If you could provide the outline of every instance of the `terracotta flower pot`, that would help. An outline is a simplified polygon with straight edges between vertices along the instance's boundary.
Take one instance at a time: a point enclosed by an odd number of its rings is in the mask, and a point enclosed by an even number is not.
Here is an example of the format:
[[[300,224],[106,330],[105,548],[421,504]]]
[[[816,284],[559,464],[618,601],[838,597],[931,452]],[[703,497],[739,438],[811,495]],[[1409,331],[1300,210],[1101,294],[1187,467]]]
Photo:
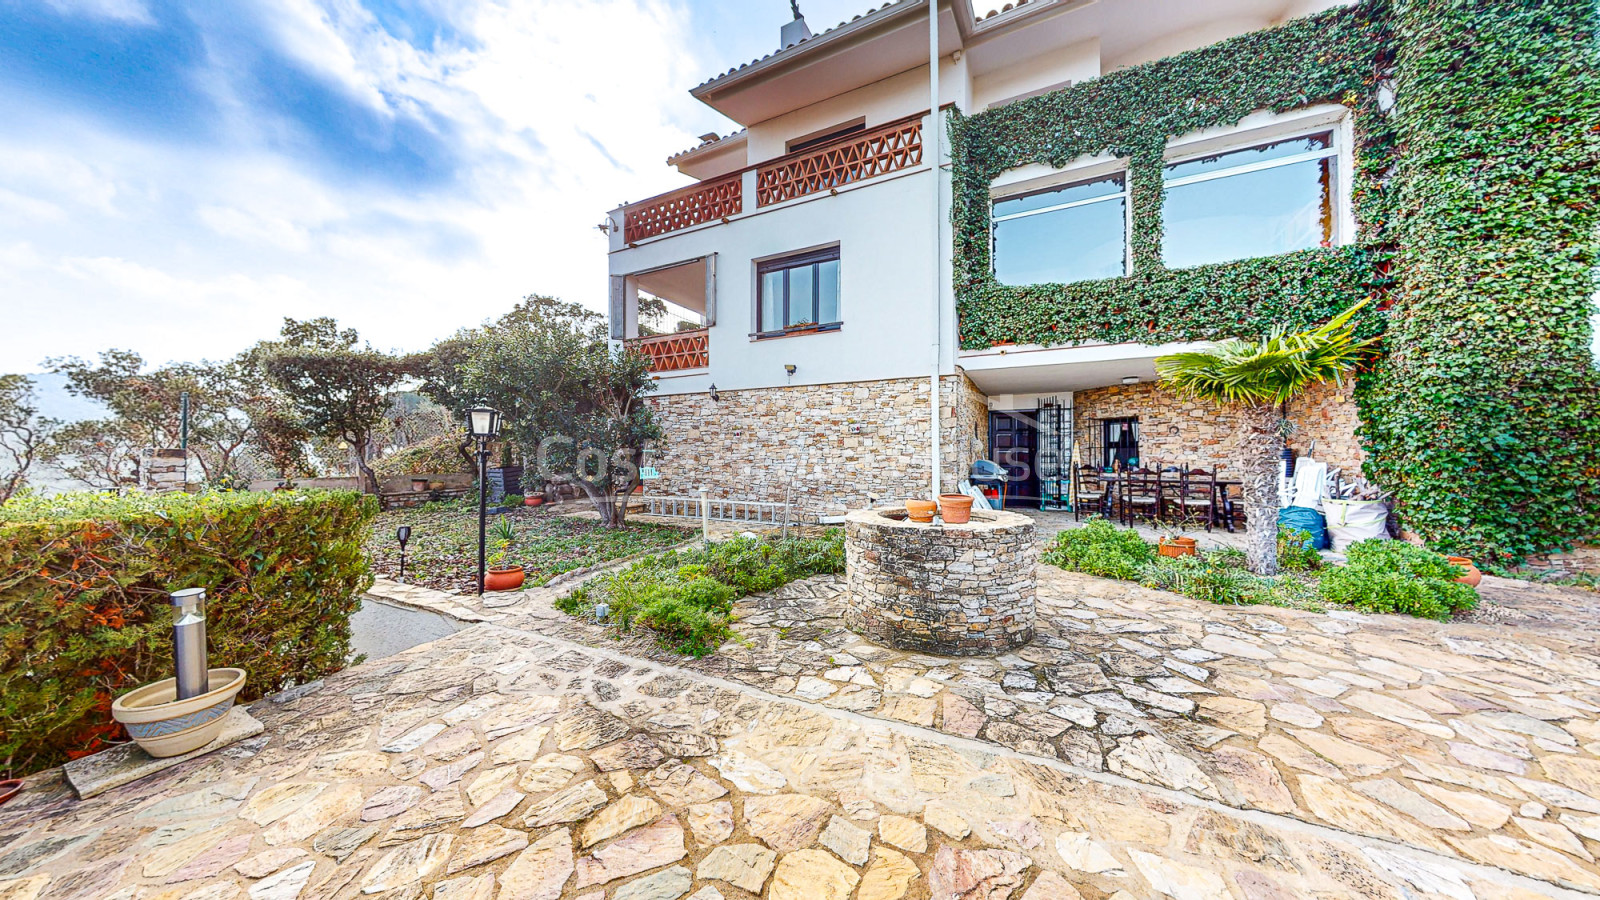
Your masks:
[[[442,490],[444,487],[444,481],[432,481],[428,483],[428,489],[433,490]]]
[[[216,738],[237,695],[245,683],[246,671],[238,668],[213,668],[208,673],[208,692],[182,701],[177,698],[176,678],[172,678],[146,685],[116,699],[112,707],[113,718],[124,726],[136,742],[151,756],[160,758],[182,755],[201,748]]]
[[[944,523],[952,525],[967,524],[970,520],[970,516],[974,498],[964,494],[941,494],[939,498],[939,506]]]
[[[1464,575],[1456,579],[1457,582],[1477,588],[1483,577],[1483,573],[1475,565],[1472,559],[1464,557],[1452,556],[1448,558],[1451,563],[1466,570]]]
[[[22,790],[23,782],[19,779],[7,779],[0,782],[0,806],[4,804],[15,797]]]
[[[490,568],[485,576],[485,590],[490,592],[515,590],[523,585],[525,578],[525,571],[521,566],[511,567]]]
[[[537,496],[533,497],[526,497],[524,500],[524,506],[529,507],[536,507],[541,506],[544,502],[544,498],[541,496]]]
[[[912,522],[923,523],[931,523],[938,505],[933,501],[925,500],[906,500],[905,505],[908,517]]]
[[[1175,558],[1183,556],[1197,555],[1197,546],[1195,538],[1179,537],[1177,538],[1162,538],[1159,543],[1158,554],[1162,556]]]
[[[429,483],[427,479],[415,478],[411,480],[411,490],[414,492],[423,492],[428,490]]]

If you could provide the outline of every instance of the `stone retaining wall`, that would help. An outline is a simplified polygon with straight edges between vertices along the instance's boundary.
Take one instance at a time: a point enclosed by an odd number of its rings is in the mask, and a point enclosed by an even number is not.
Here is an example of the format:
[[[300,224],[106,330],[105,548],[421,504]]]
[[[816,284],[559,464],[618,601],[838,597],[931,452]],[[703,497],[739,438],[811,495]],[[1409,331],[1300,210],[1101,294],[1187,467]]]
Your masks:
[[[650,494],[694,496],[702,487],[718,498],[783,502],[792,488],[794,507],[814,516],[839,514],[866,505],[869,492],[888,502],[929,495],[929,382],[926,377],[871,382],[720,391],[717,402],[704,393],[657,396],[649,399],[666,434],[665,451],[649,460],[662,475],[646,485]],[[947,488],[964,477],[973,459],[983,454],[988,443],[986,400],[964,375],[956,374],[941,381],[942,475]]]
[[[848,585],[845,625],[875,642],[902,650],[957,656],[1001,653],[1029,642],[1034,633],[1038,550],[1033,520],[1011,512],[975,511],[971,523],[936,528],[886,516],[882,509],[853,511],[847,518],[846,559]]]

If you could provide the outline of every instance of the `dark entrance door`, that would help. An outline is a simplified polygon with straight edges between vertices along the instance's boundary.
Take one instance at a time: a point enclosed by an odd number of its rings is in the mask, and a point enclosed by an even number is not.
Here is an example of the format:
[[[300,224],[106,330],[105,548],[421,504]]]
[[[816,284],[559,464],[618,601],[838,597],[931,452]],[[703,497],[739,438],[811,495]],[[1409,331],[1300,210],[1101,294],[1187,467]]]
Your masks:
[[[1039,485],[1036,461],[1038,437],[1036,422],[1031,411],[1026,413],[1020,412],[990,412],[990,458],[1006,469],[1010,480],[1006,487],[1007,506],[1038,508]]]

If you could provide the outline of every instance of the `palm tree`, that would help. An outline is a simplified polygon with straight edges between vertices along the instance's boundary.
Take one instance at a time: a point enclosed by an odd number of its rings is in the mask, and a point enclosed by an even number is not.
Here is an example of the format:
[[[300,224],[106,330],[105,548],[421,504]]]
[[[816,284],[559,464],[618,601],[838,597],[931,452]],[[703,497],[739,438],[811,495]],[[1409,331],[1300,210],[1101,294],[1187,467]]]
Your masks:
[[[1375,338],[1357,340],[1352,319],[1369,301],[1361,301],[1320,327],[1290,334],[1280,325],[1258,342],[1236,339],[1222,340],[1207,350],[1166,355],[1154,361],[1163,387],[1183,396],[1238,408],[1242,413],[1243,434],[1237,446],[1247,521],[1246,534],[1249,565],[1256,574],[1271,575],[1277,572],[1278,465],[1290,426],[1286,417],[1286,403],[1313,385],[1328,380],[1338,381],[1370,356]]]

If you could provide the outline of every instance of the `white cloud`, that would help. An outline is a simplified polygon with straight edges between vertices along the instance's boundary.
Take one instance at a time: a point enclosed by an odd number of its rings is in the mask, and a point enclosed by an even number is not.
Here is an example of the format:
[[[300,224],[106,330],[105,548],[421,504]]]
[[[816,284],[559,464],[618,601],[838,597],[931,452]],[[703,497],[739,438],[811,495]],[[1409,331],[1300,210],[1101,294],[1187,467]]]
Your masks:
[[[526,292],[542,292],[604,308],[606,239],[592,228],[617,201],[655,194],[682,182],[662,161],[720,123],[685,93],[711,67],[690,57],[692,18],[670,0],[493,0],[451,10],[461,43],[424,52],[379,30],[369,15],[350,0],[275,2],[270,43],[297,48],[295,58],[391,119],[422,109],[447,122],[452,148],[465,163],[445,189],[401,190],[355,171],[348,178],[272,149],[275,123],[237,98],[226,46],[209,46],[214,68],[196,75],[224,105],[220,143],[185,143],[186,135],[123,134],[64,113],[41,132],[0,136],[0,208],[26,215],[0,217],[0,259],[27,260],[0,273],[0,301],[9,327],[0,331],[0,371],[27,370],[41,357],[127,346],[154,360],[225,356],[275,332],[282,316],[334,315],[382,346],[412,349],[505,310]]]
[[[155,20],[142,0],[46,0],[46,4],[61,14],[76,15],[109,20],[128,24],[149,25],[154,24]]]

